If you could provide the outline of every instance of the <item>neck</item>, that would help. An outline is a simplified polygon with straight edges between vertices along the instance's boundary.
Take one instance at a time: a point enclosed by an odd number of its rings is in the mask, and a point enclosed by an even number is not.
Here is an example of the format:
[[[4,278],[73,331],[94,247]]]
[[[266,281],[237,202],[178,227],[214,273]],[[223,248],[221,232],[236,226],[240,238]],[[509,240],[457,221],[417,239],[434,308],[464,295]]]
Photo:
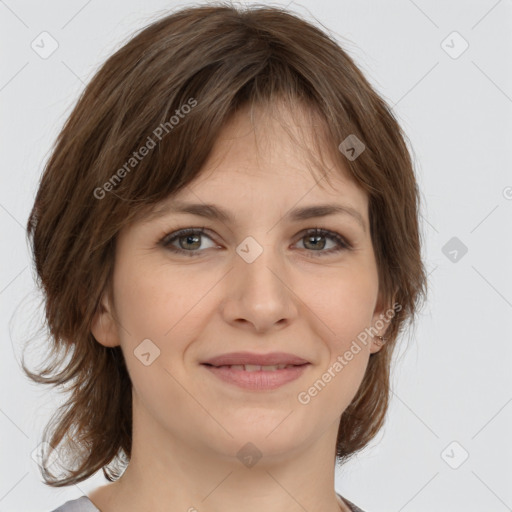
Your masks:
[[[134,414],[132,450],[130,463],[118,481],[97,490],[89,495],[92,502],[103,512],[151,510],[155,512],[167,512],[171,510],[221,512],[239,512],[242,504],[244,512],[305,512],[332,512],[349,511],[348,507],[341,503],[334,490],[334,449],[339,421],[331,424],[328,430],[312,441],[295,448],[293,452],[281,453],[265,438],[254,444],[262,447],[261,456],[240,439],[230,441],[235,449],[216,452],[207,439],[203,444],[191,444],[188,439],[162,431],[156,423],[143,414]]]

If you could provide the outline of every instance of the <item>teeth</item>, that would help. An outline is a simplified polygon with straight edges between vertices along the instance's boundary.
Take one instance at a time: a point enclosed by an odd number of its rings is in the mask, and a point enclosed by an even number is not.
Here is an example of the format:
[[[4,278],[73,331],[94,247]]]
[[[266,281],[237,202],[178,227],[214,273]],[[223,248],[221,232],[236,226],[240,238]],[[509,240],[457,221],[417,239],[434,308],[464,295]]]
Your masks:
[[[262,369],[262,366],[256,365],[244,365],[244,370],[249,372],[258,371]]]
[[[281,364],[279,365],[268,365],[264,366],[258,365],[252,365],[249,364],[245,365],[229,365],[230,368],[237,370],[241,370],[251,372],[264,370],[262,371],[274,371],[279,369],[283,369],[292,365]]]

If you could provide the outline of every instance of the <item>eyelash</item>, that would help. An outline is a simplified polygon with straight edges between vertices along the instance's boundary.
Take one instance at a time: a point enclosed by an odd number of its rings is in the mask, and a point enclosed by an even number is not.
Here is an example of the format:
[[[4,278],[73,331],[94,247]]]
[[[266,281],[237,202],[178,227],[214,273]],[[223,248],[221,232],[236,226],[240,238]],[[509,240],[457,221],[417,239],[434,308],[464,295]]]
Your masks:
[[[182,229],[167,234],[158,242],[165,248],[177,254],[183,254],[193,258],[199,256],[202,251],[197,249],[188,251],[171,246],[170,244],[180,238],[189,235],[197,235],[206,236],[211,239],[212,239],[206,232],[205,226],[200,228],[190,228]],[[301,239],[299,237],[299,241],[308,236],[325,236],[332,239],[338,244],[338,248],[332,248],[328,250],[312,251],[305,249],[306,251],[311,252],[313,257],[320,257],[327,254],[333,254],[345,250],[351,250],[352,248],[351,244],[343,237],[337,233],[318,227],[306,229]]]

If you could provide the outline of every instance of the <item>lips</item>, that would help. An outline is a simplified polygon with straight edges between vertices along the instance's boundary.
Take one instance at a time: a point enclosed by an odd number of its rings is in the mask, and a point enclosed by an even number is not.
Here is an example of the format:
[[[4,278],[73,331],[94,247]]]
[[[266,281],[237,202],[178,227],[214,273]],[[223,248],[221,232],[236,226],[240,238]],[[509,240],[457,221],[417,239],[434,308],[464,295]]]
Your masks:
[[[202,366],[211,374],[226,383],[236,386],[245,390],[257,392],[274,390],[299,378],[306,370],[310,366],[310,362],[296,355],[282,352],[277,352],[262,354],[247,352],[232,352],[213,357],[203,362]]]
[[[216,367],[228,366],[249,371],[267,370],[269,371],[276,370],[291,366],[298,366],[308,364],[308,361],[296,355],[282,352],[277,352],[264,354],[260,354],[248,352],[232,352],[213,357],[202,363],[208,365]]]
[[[247,391],[258,392],[270,391],[275,390],[300,378],[307,370],[310,365],[308,362],[298,365],[284,365],[284,368],[279,369],[279,365],[228,365],[214,366],[210,364],[202,364],[203,368],[217,379],[227,384],[236,386]]]

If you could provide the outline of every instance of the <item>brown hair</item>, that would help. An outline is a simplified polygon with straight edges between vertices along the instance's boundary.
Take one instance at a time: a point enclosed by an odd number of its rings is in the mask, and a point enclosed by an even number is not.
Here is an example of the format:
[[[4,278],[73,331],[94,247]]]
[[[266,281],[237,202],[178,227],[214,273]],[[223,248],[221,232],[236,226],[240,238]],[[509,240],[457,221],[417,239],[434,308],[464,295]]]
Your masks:
[[[111,293],[116,236],[123,227],[151,212],[155,205],[185,187],[199,175],[223,125],[243,105],[272,105],[285,98],[292,109],[300,103],[320,115],[323,124],[322,141],[333,149],[334,158],[368,194],[371,235],[379,273],[379,290],[387,305],[394,301],[400,305],[386,332],[388,340],[379,352],[372,354],[360,389],[341,417],[335,456],[341,462],[366,445],[383,425],[388,403],[391,358],[399,332],[416,315],[419,299],[426,294],[426,277],[421,257],[418,223],[419,193],[405,136],[390,110],[332,36],[281,8],[259,6],[247,8],[211,4],[185,8],[153,22],[107,59],[85,89],[59,135],[43,173],[27,226],[39,286],[43,292],[51,349],[43,370],[33,374],[22,362],[23,369],[33,381],[66,387],[71,394],[47,425],[43,437],[65,462],[65,473],[56,476],[46,468],[50,454],[43,455],[43,475],[46,484],[57,487],[79,483],[101,469],[110,482],[119,477],[130,458],[132,423],[131,384],[120,346],[109,348],[95,341],[90,327],[104,291]],[[364,143],[365,150],[353,160],[336,148],[351,134]],[[133,156],[144,146],[149,149],[143,159]]]

